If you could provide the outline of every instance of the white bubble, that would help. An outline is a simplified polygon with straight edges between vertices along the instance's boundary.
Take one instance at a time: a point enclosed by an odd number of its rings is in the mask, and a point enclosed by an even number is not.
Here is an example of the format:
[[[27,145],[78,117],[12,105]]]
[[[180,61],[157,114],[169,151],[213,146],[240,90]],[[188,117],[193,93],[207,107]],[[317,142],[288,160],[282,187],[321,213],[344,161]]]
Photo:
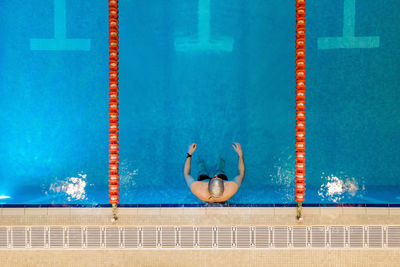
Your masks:
[[[326,183],[322,184],[317,194],[322,197],[323,201],[326,198],[331,201],[336,202],[341,200],[345,198],[349,198],[355,196],[359,192],[360,188],[359,184],[355,178],[356,177],[351,177],[344,175],[340,178],[332,174],[332,175],[325,177],[322,176],[322,179],[326,181]],[[364,186],[360,187],[363,191]],[[342,173],[344,172],[339,172]]]
[[[68,201],[77,200],[82,200],[87,199],[86,196],[85,188],[87,184],[86,181],[87,174],[78,174],[78,177],[68,177],[63,180],[59,181],[57,181],[54,183],[50,185],[49,191],[55,192],[58,193],[63,192],[68,195],[67,199]]]

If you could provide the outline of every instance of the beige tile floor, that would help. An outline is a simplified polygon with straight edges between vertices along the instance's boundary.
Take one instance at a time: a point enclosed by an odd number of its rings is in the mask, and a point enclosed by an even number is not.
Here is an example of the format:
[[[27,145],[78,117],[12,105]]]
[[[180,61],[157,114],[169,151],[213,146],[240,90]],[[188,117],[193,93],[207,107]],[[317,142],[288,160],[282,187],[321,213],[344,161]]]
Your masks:
[[[294,225],[299,224],[296,220],[296,208],[254,208],[232,207],[228,208],[210,207],[204,208],[119,208],[119,219],[116,225],[262,225]],[[111,225],[111,208],[2,208],[0,211],[0,225]],[[328,225],[349,225],[353,224],[362,225],[371,225],[375,224],[386,225],[391,224],[396,225],[400,225],[400,208],[390,208],[340,207],[336,208],[328,207],[307,207],[302,209],[304,219],[301,224],[306,225],[315,225],[319,224]]]
[[[400,262],[400,250],[316,250],[201,250],[145,250],[115,251],[97,250],[85,251],[81,250],[71,251],[25,251],[21,250],[17,251],[0,251],[0,262],[1,266],[25,266],[29,267],[40,266],[54,266],[58,267],[69,266],[73,267],[78,266],[127,266],[142,267],[166,266],[177,267],[181,266],[194,267],[200,266],[223,267],[227,266],[231,267],[238,266],[243,267],[252,266],[256,267],[261,266],[315,266],[319,267],[338,266],[360,266],[364,267],[389,266],[398,267]]]
[[[400,266],[400,249],[385,249],[375,250],[371,249],[359,250],[310,249],[302,250],[297,249],[251,250],[228,249],[208,250],[179,250],[175,249],[167,250],[142,250],[0,250],[0,266],[130,266],[235,266],[386,266]],[[116,225],[265,225],[295,225],[299,223],[295,220],[296,208],[214,208],[119,208],[119,219]],[[111,225],[111,209],[105,208],[65,208],[17,209],[3,208],[0,212],[0,225]],[[400,225],[400,208],[304,208],[302,225]]]

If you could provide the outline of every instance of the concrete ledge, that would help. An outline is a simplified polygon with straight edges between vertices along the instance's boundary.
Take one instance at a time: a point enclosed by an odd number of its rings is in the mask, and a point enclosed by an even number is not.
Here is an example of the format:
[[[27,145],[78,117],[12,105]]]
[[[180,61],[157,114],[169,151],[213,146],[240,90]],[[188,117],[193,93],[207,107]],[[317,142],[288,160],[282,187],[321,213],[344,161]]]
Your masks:
[[[205,215],[206,213],[206,209],[204,207],[196,208],[184,207],[183,210],[183,214],[186,215]]]
[[[137,211],[138,215],[160,215],[161,213],[160,208],[137,208]]]
[[[399,224],[400,208],[374,207],[303,207],[303,223],[298,223],[295,218],[296,214],[296,207],[182,207],[164,208],[118,208],[119,219],[115,224],[120,225],[136,225],[145,223],[149,225],[179,225],[183,224],[204,225],[261,225],[265,224],[272,225],[313,225],[320,224],[324,225],[345,224],[350,225],[354,224],[361,225],[381,224],[386,225]],[[50,208],[1,208],[0,225],[82,225],[86,224],[95,225],[111,225],[112,208]]]
[[[9,215],[18,216],[24,216],[25,214],[25,208],[3,208],[2,211],[2,215],[5,216]]]
[[[392,216],[400,216],[400,207],[398,208],[389,208],[389,215]]]
[[[310,215],[320,215],[321,213],[321,208],[319,207],[303,207],[302,209],[303,215],[304,217]]]
[[[273,216],[275,213],[275,208],[271,207],[266,208],[256,207],[251,207],[250,210],[250,214],[253,215],[266,215]]]
[[[160,208],[160,215],[183,215],[183,209],[185,208],[181,207],[174,207],[172,208]]]
[[[118,209],[118,213],[120,216],[131,215],[136,215],[138,214],[137,209],[138,208],[120,208]]]
[[[341,215],[343,212],[343,208],[341,207],[321,207],[321,215]]]
[[[67,207],[65,208],[47,208],[48,215],[70,215],[71,213],[71,208]]]
[[[291,215],[296,216],[297,210],[297,208],[295,207],[275,207],[274,209],[275,215]]]
[[[48,213],[48,209],[46,208],[25,208],[25,215],[47,215]]]
[[[365,207],[344,207],[342,208],[343,214],[351,215],[355,215],[353,214],[361,215],[359,214],[363,215],[367,214],[366,209]]]
[[[206,210],[206,214],[208,215],[212,214],[210,215],[227,215],[228,213],[228,209],[230,208],[220,207],[206,207],[205,210]]]

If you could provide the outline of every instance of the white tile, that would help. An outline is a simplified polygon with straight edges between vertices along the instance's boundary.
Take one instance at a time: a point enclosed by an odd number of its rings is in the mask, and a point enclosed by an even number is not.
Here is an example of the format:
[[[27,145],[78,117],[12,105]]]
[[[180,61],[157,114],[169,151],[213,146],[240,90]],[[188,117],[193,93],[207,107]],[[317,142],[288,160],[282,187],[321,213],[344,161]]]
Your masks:
[[[186,215],[205,215],[206,213],[206,209],[203,207],[184,207],[183,210],[183,214]]]
[[[100,208],[79,208],[71,207],[70,212],[71,215],[105,215],[112,214],[111,212],[111,208],[108,208],[108,211],[105,207],[104,209]]]
[[[229,207],[228,209],[228,213],[234,215],[250,215],[251,213],[251,209],[248,207]]]
[[[389,208],[389,210],[390,216],[396,215],[394,216],[400,215],[400,207],[395,207],[397,208]]]
[[[52,208],[50,207],[47,209],[48,215],[70,215],[70,209],[71,209],[70,207],[60,208]]]
[[[25,215],[25,208],[3,208],[2,213],[2,215],[21,215],[21,216]]]
[[[47,208],[25,208],[25,215],[47,215]]]
[[[343,212],[342,207],[321,207],[321,215],[339,215],[343,214]]]
[[[161,207],[160,210],[160,214],[163,215],[183,215],[183,207],[170,207],[172,208],[166,207]]]
[[[369,215],[389,215],[389,208],[387,207],[366,207],[367,213]]]
[[[275,215],[291,215],[296,216],[297,212],[297,208],[295,207],[275,207]]]
[[[90,210],[88,214],[91,215],[99,215],[112,216],[112,208],[89,208]]]
[[[137,211],[138,215],[160,215],[160,208],[152,208],[148,207],[150,208],[138,208]]]
[[[137,208],[118,208],[118,214],[121,215],[137,215],[138,213]]]
[[[275,213],[275,209],[272,207],[249,207],[249,209],[251,213],[251,215],[274,215]]]
[[[354,214],[355,215],[361,215],[366,214],[366,208],[364,207],[344,207],[342,208],[343,214],[350,215]]]
[[[230,208],[220,207],[205,207],[206,212],[207,216],[208,214],[215,215],[227,215],[228,213],[228,209]]]
[[[312,215],[320,215],[321,213],[321,207],[303,207],[302,210],[302,214],[303,216]],[[297,211],[296,212],[297,214]]]

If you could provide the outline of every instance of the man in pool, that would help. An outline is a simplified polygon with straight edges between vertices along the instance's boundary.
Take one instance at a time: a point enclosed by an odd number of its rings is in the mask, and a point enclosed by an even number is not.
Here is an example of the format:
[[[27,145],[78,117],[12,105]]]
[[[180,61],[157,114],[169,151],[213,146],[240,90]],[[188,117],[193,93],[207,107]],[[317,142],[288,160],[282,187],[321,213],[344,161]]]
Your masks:
[[[213,177],[209,177],[203,159],[199,163],[199,173],[197,181],[190,175],[191,163],[191,158],[197,147],[197,144],[191,144],[188,153],[186,153],[186,160],[184,168],[184,176],[187,184],[193,194],[197,196],[200,200],[211,203],[225,202],[231,198],[238,190],[243,180],[245,173],[245,169],[242,149],[240,143],[233,143],[232,145],[239,157],[239,175],[232,181],[228,181],[227,177],[224,173],[225,162],[221,157],[218,169]]]

